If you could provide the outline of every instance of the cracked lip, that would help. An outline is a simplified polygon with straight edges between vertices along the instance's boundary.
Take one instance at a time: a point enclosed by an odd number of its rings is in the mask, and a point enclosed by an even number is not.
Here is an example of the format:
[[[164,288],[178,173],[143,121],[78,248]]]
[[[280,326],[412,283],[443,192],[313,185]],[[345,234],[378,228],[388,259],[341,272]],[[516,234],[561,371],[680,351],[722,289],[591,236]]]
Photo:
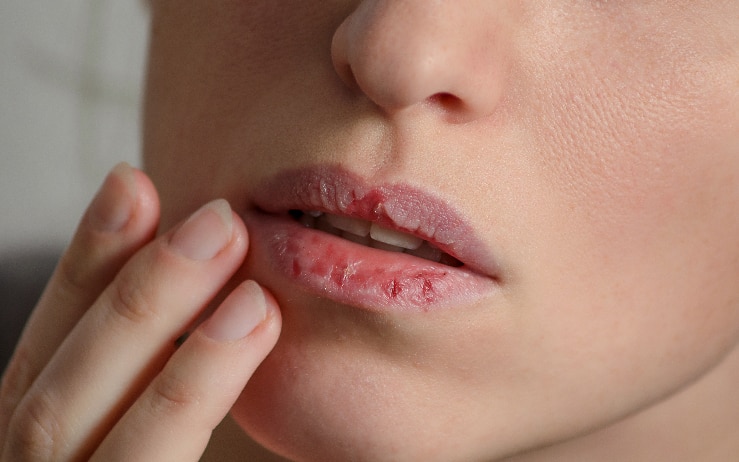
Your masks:
[[[490,252],[462,216],[443,200],[418,188],[400,183],[372,185],[355,174],[336,166],[322,166],[310,168],[284,171],[268,179],[254,190],[253,208],[243,215],[252,236],[251,246],[260,263],[265,264],[290,283],[296,283],[304,291],[342,303],[372,310],[426,311],[475,301],[500,287],[499,269]],[[419,237],[462,262],[462,267],[453,267],[405,254],[370,248],[324,232],[304,227],[290,218],[287,212],[294,210],[316,211],[366,220]]]

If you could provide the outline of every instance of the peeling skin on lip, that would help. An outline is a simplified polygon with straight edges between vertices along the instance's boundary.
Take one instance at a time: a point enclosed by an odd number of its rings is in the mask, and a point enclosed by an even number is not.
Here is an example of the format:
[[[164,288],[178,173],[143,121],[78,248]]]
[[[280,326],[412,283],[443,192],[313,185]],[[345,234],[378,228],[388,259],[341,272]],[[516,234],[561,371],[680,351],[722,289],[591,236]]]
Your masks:
[[[339,213],[349,216],[354,216],[421,236],[423,239],[433,241],[443,245],[453,241],[441,225],[441,221],[451,222],[446,226],[465,226],[459,219],[444,212],[436,202],[427,197],[418,197],[418,193],[411,188],[402,186],[392,187],[366,188],[361,180],[351,175],[349,180],[345,175],[339,175],[330,168],[325,168],[318,171],[298,175],[306,178],[301,181],[286,181],[290,190],[284,193],[284,197],[295,197],[300,201],[289,209],[314,210]],[[278,210],[268,210],[274,213]]]
[[[244,217],[251,234],[252,253],[265,268],[269,267],[285,284],[310,294],[344,304],[372,311],[397,311],[422,312],[462,306],[490,295],[500,289],[499,270],[487,247],[461,215],[446,201],[432,194],[406,184],[383,184],[372,186],[354,174],[333,165],[281,172],[254,189],[253,207]],[[407,248],[383,249],[377,242],[355,241],[367,231],[367,221],[371,230],[376,224],[382,226],[374,235],[386,246],[391,241]],[[347,236],[317,212],[346,218],[329,220],[351,231]],[[452,256],[457,259],[430,259],[429,249]],[[425,242],[415,249],[417,238]]]
[[[259,231],[264,232],[264,238],[258,242],[267,241],[271,265],[289,280],[294,281],[310,293],[343,303],[375,311],[391,310],[427,312],[442,306],[450,306],[493,288],[493,281],[460,268],[451,267],[403,254],[364,247],[323,232],[305,228],[292,220],[271,216],[263,216]]]
[[[274,241],[277,252],[286,260],[291,261],[292,277],[299,279],[311,279],[323,282],[323,291],[327,294],[335,296],[347,289],[371,298],[381,297],[386,298],[386,302],[402,306],[430,306],[436,298],[435,290],[447,285],[445,280],[449,273],[445,269],[414,265],[410,268],[405,265],[393,265],[389,267],[377,267],[360,258],[352,258],[353,255],[339,249],[336,245],[308,242],[308,248],[290,239],[286,238]],[[322,249],[319,255],[315,254],[310,248]]]
[[[360,177],[337,166],[322,166],[303,169],[285,171],[273,177],[255,189],[254,202],[258,209],[270,214],[286,214],[291,210],[299,210],[307,212],[321,212],[364,220],[395,230],[416,236],[460,261],[468,268],[494,279],[499,277],[499,269],[489,250],[477,236],[475,231],[447,201],[409,185],[401,184],[388,184],[372,186]]]

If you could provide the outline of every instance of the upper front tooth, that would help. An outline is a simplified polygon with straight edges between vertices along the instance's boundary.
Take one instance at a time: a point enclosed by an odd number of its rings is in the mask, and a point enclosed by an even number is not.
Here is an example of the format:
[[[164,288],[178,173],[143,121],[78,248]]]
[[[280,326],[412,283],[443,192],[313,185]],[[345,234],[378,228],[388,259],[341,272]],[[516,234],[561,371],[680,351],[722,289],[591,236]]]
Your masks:
[[[329,223],[336,228],[362,237],[367,236],[370,232],[371,223],[368,221],[338,215],[326,214],[326,217]]]
[[[424,242],[421,238],[402,232],[389,229],[372,222],[370,230],[370,236],[375,240],[407,249],[417,249]]]

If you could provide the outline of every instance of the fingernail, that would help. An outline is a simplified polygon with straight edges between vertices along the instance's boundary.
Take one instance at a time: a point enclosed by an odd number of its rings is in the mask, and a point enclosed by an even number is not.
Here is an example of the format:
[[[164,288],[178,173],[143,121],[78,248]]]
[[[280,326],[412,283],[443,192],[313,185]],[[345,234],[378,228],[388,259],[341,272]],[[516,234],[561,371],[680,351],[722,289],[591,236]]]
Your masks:
[[[187,258],[202,261],[212,259],[222,250],[231,239],[233,226],[231,209],[227,201],[219,199],[207,204],[192,215],[175,233],[171,239],[170,244],[174,249]]]
[[[203,333],[213,339],[220,342],[234,341],[245,337],[255,329],[266,317],[266,301],[263,291],[255,281],[247,281],[235,289],[207,321],[203,325]]]
[[[136,181],[133,170],[127,163],[120,163],[111,170],[91,203],[89,210],[89,219],[91,224],[95,229],[105,232],[118,232],[127,224],[131,217],[136,197]]]

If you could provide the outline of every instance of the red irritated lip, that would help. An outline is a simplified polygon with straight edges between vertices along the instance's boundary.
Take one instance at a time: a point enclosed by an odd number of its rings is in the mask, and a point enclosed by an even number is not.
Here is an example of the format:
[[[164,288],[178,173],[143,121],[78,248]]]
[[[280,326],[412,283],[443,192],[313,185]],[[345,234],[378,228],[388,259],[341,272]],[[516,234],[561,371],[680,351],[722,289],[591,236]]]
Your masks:
[[[252,237],[251,242],[252,252],[268,260],[258,262],[268,266],[289,283],[297,284],[302,290],[341,303],[375,311],[425,311],[472,302],[489,294],[498,288],[498,268],[486,248],[463,218],[445,202],[416,188],[401,184],[371,186],[354,174],[337,167],[318,167],[307,169],[286,171],[272,178],[255,190],[254,207],[244,217]],[[458,264],[450,265],[413,255],[374,248],[314,228],[294,218],[302,214],[319,215],[347,218],[401,235],[443,253]]]

